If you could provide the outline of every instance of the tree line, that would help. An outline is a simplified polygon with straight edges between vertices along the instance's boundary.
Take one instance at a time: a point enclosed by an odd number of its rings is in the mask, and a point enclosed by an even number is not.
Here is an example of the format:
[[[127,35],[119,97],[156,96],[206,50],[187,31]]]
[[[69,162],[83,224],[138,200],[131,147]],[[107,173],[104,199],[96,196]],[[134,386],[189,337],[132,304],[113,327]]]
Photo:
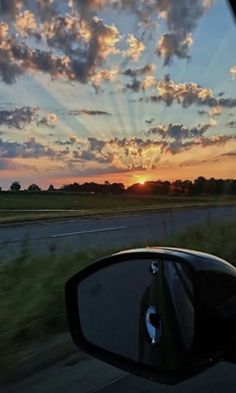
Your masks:
[[[64,184],[61,188],[57,189],[51,184],[46,191],[49,192],[81,192],[94,193],[113,194],[152,195],[175,196],[187,196],[210,195],[222,195],[226,194],[231,195],[236,195],[236,179],[217,179],[213,178],[207,179],[202,176],[200,176],[193,181],[189,180],[176,180],[172,182],[159,180],[155,181],[148,181],[143,184],[136,183],[126,188],[123,183],[111,183],[107,180],[102,184],[91,182],[87,182],[80,184],[76,182],[69,184]],[[9,191],[18,192],[22,189],[19,181],[14,181],[11,185]],[[33,192],[39,192],[43,190],[35,183],[33,183],[24,191]]]

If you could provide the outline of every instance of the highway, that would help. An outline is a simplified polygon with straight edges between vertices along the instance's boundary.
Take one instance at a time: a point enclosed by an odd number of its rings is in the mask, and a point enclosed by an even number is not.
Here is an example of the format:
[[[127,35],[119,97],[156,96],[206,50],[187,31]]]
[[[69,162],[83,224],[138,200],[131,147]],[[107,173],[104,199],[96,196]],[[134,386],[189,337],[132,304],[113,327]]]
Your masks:
[[[92,249],[107,250],[116,248],[120,249],[130,247],[137,243],[141,242],[147,245],[152,244],[158,245],[159,241],[165,238],[169,238],[189,228],[199,224],[208,226],[211,221],[222,221],[236,218],[236,206],[227,206],[225,207],[193,208],[172,210],[155,213],[141,213],[112,217],[83,218],[55,221],[40,221],[31,223],[23,224],[0,225],[0,256],[2,260],[6,260],[18,252],[24,242],[27,241],[28,247],[33,253],[43,255],[48,254],[50,250],[61,255],[67,255],[72,252],[87,251]]]
[[[49,252],[50,247],[54,246],[57,253],[68,253],[68,250],[73,251],[86,250],[90,248],[107,249],[115,247],[126,248],[139,241],[146,242],[147,245],[154,242],[158,245],[158,241],[164,238],[174,236],[178,233],[191,227],[200,224],[208,226],[210,222],[216,221],[220,222],[236,218],[236,206],[229,207],[205,208],[167,211],[160,213],[128,215],[125,216],[67,220],[46,222],[38,222],[20,225],[0,225],[0,254],[3,261],[19,250],[24,239],[28,238],[30,249],[35,253],[42,255]],[[131,375],[92,358],[87,360],[77,361],[75,354],[73,360],[67,359],[37,374],[26,380],[11,386],[2,388],[2,393],[58,393],[63,392],[72,393],[76,392],[85,393],[157,393],[211,393],[234,392],[236,384],[236,366],[224,362],[189,380],[174,386],[166,386]]]
[[[1,387],[1,393],[100,393],[197,393],[235,393],[236,379],[236,366],[229,363],[221,363],[190,379],[175,385],[170,386],[157,383],[143,378],[128,374],[120,369],[113,367],[94,358],[89,358],[82,361],[76,361],[76,355],[37,374],[26,380],[7,387]]]

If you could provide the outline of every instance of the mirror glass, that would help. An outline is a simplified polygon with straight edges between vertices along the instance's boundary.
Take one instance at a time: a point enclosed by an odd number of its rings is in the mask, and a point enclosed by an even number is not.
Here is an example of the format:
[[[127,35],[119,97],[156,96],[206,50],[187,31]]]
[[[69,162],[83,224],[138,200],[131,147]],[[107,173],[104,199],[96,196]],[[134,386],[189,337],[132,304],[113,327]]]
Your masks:
[[[181,264],[161,260],[130,260],[105,267],[83,280],[78,287],[78,300],[79,314],[82,332],[87,341],[99,347],[136,362],[162,369],[163,368],[172,370],[187,360],[194,337],[194,313],[193,300],[194,296],[191,275],[186,266]]]

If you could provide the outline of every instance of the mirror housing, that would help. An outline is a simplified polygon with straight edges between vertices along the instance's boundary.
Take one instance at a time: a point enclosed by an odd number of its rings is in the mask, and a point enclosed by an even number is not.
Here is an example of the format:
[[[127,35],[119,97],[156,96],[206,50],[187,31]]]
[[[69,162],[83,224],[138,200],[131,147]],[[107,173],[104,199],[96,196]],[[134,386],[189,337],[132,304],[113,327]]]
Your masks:
[[[102,259],[80,271],[67,282],[65,289],[67,313],[71,335],[77,347],[91,355],[134,374],[166,384],[174,384],[191,377],[214,365],[220,360],[235,361],[236,337],[236,269],[226,261],[211,255],[190,250],[154,247],[124,251]],[[151,288],[155,288],[158,296],[150,301]],[[138,289],[135,294],[127,291],[131,284]],[[104,297],[99,299],[99,286],[103,289]],[[144,283],[145,291],[139,289],[142,282]],[[134,307],[140,310],[139,314],[133,312]],[[92,288],[94,289],[93,297],[89,300]],[[149,298],[144,300],[148,289]],[[151,279],[151,285],[147,286]],[[126,296],[125,300],[121,297]]]

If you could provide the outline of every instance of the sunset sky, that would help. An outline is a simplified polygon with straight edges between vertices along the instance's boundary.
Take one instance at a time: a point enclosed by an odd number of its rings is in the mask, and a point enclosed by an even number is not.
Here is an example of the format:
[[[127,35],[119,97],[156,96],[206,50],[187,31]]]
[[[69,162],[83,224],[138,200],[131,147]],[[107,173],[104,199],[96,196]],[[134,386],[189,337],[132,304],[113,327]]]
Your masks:
[[[227,2],[222,0],[31,0],[0,0],[0,186],[7,190],[12,181],[19,180],[24,188],[35,182],[45,189],[51,183],[58,187],[66,183],[91,181],[102,182],[122,182],[126,185],[145,180],[158,180],[193,179],[201,175],[208,177],[236,178],[236,54],[235,50],[236,32],[235,23]]]

